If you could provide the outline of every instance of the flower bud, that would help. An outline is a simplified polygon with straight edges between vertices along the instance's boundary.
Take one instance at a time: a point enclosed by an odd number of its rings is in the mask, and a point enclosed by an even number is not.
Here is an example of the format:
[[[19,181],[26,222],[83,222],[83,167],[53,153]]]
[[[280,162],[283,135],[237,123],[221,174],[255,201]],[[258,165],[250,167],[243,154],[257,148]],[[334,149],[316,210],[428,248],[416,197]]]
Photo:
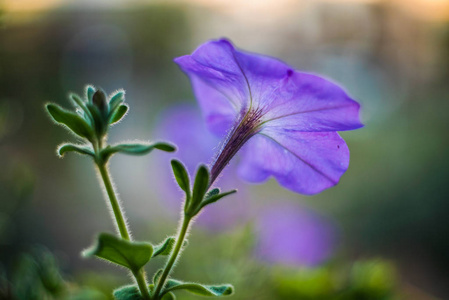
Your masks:
[[[94,93],[92,101],[93,101],[93,103],[99,110],[102,115],[103,116],[107,116],[108,112],[108,106],[107,97],[105,93],[100,89]]]

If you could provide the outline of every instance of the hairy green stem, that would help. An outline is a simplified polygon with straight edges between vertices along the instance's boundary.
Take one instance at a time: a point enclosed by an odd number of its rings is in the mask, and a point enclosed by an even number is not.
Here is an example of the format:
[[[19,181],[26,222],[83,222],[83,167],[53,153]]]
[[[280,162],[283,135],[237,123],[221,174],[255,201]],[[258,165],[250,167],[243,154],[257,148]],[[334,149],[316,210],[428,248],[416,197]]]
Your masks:
[[[142,269],[136,273],[133,272],[133,274],[135,278],[140,291],[144,299],[149,300],[151,299],[151,297],[148,290],[147,283],[145,277],[145,271]]]
[[[131,240],[127,226],[119,203],[118,199],[114,190],[112,182],[105,162],[96,162],[103,181],[106,190],[109,197],[110,202],[120,234],[123,239],[127,240]],[[138,272],[132,272],[135,278],[138,285],[140,291],[144,299],[149,300],[150,296],[149,292],[145,278],[145,274],[143,269]]]
[[[154,291],[153,296],[154,296],[153,300],[160,300],[159,295],[163,288],[167,279],[172,271],[173,267],[177,260],[186,238],[187,237],[189,225],[192,218],[184,214],[182,224],[179,229],[177,240],[175,246],[170,255],[169,259],[159,280]]]
[[[122,213],[120,205],[114,190],[110,176],[105,163],[98,163],[97,165],[104,183],[105,188],[109,197],[110,202],[117,224],[120,234],[123,239],[130,240],[130,236],[128,230],[124,217]]]

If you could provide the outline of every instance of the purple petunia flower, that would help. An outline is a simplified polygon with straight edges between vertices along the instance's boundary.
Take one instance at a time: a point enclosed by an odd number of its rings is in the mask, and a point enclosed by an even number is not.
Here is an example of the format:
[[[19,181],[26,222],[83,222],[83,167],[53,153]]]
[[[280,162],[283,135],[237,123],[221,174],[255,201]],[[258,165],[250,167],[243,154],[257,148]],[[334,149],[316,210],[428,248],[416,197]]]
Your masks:
[[[176,58],[175,61],[190,78],[197,98],[208,126],[216,134],[228,134],[212,166],[211,177],[213,182],[236,153],[243,147],[243,156],[240,163],[239,174],[249,182],[263,182],[273,175],[282,186],[299,193],[314,194],[337,184],[342,174],[347,170],[349,163],[349,151],[344,141],[336,131],[352,130],[362,127],[359,118],[359,104],[348,96],[339,86],[323,78],[294,70],[279,60],[269,57],[236,50],[228,40],[209,41],[201,46],[192,54]]]
[[[158,172],[159,176],[155,179],[157,182],[157,191],[161,193],[163,202],[177,218],[181,200],[183,194],[172,178],[172,174],[168,172],[167,166],[173,155],[182,161],[185,165],[190,174],[194,174],[197,168],[201,164],[208,164],[213,157],[215,152],[214,148],[219,143],[220,139],[209,132],[204,123],[201,119],[199,110],[195,106],[187,105],[179,105],[171,108],[164,112],[161,117],[161,122],[156,129],[156,134],[169,140],[177,145],[178,151],[174,154],[158,153],[154,155],[159,155],[158,164]],[[213,231],[230,229],[236,225],[248,221],[250,214],[249,203],[246,199],[247,192],[244,186],[233,175],[236,169],[235,168],[227,168],[220,178],[219,182],[221,187],[225,190],[238,188],[239,193],[223,201],[219,201],[214,205],[206,206],[204,213],[200,214],[197,220],[197,223],[208,229]]]
[[[288,203],[266,208],[257,215],[255,226],[257,243],[255,250],[256,257],[268,263],[290,265],[315,266],[323,262],[331,256],[337,245],[337,229],[332,222],[310,210],[298,205]]]

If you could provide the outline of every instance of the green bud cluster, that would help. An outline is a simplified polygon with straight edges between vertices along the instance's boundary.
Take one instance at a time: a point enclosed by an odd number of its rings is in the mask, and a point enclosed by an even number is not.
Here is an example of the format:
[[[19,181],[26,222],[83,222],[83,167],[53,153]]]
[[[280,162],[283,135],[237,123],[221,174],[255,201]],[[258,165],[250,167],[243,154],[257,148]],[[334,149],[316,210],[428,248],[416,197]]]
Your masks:
[[[47,111],[52,119],[58,124],[62,125],[72,133],[81,138],[90,142],[82,145],[69,143],[60,145],[57,152],[61,157],[67,152],[75,152],[93,157],[99,163],[106,163],[111,156],[116,153],[122,153],[132,155],[144,155],[156,149],[168,152],[172,152],[176,149],[172,144],[163,142],[150,143],[142,142],[103,146],[107,134],[110,127],[122,120],[128,111],[129,107],[124,103],[125,97],[124,91],[118,91],[109,97],[100,89],[96,89],[92,86],[86,87],[86,95],[84,99],[78,95],[73,93],[68,95],[76,111],[69,111],[52,102],[46,105]]]
[[[75,112],[69,111],[53,103],[46,105],[47,110],[54,121],[65,126],[76,135],[93,143],[100,141],[105,137],[110,126],[120,121],[126,114],[128,110],[128,106],[124,102],[124,91],[119,91],[108,98],[102,89],[95,90],[93,86],[88,86],[86,90],[86,96],[83,100],[78,94],[70,93],[70,98],[75,107]]]

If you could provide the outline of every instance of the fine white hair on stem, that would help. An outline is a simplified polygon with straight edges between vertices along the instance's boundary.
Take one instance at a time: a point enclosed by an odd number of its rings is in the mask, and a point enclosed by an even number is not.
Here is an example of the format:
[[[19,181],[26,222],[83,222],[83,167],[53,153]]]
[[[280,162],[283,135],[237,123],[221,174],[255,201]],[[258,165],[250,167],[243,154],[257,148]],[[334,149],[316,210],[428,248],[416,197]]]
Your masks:
[[[196,217],[192,217],[190,221],[186,232],[184,238],[183,244],[180,249],[171,269],[172,272],[176,267],[178,262],[181,257],[185,247],[184,243],[188,242],[188,237],[190,234],[191,227],[192,227],[196,219]],[[178,220],[177,232],[179,233],[182,229],[183,224],[184,220],[184,209],[181,209],[179,221]],[[175,245],[178,241],[179,236],[176,236]],[[185,200],[184,199],[182,206],[183,208],[185,204]]]
[[[126,216],[123,209],[122,201],[121,201],[114,182],[110,175],[109,178],[111,184],[112,190],[112,192],[115,194],[119,208],[120,212],[121,211],[124,222],[129,235],[130,239],[132,239],[132,234],[130,231],[127,217]],[[104,182],[103,181],[101,174],[97,166],[96,171],[97,177],[101,183],[101,187],[104,198],[107,204],[108,209],[111,216],[113,220],[117,220],[116,219],[112,206],[110,202],[108,193]],[[118,225],[115,221],[114,225],[117,232],[120,236],[120,230]],[[106,164],[105,167],[107,173],[110,174],[108,164]]]

